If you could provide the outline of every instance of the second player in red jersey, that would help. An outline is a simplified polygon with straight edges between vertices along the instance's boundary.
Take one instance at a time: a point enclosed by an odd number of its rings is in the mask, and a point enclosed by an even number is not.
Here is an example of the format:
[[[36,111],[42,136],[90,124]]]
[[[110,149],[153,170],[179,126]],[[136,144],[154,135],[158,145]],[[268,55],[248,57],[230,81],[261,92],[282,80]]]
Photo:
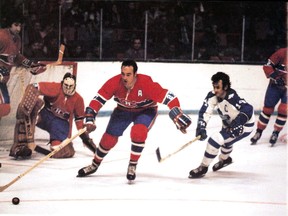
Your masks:
[[[125,60],[121,66],[121,74],[115,76],[108,80],[99,90],[97,94],[86,108],[86,118],[87,128],[90,132],[96,129],[95,118],[101,108],[107,101],[113,97],[117,104],[112,114],[105,132],[102,137],[91,165],[83,168],[78,171],[78,177],[83,177],[91,174],[95,172],[104,158],[115,145],[118,141],[118,137],[122,136],[127,127],[132,123],[130,135],[132,145],[131,148],[130,159],[126,178],[133,181],[136,177],[136,167],[139,159],[144,148],[146,139],[151,128],[157,116],[157,102],[168,106],[170,110],[169,115],[180,131],[186,134],[186,129],[191,123],[190,117],[182,112],[178,98],[170,91],[164,88],[158,83],[153,81],[151,77],[143,74],[137,74],[138,66],[134,60]]]
[[[256,144],[261,137],[263,132],[266,128],[269,122],[270,118],[277,106],[277,115],[276,120],[274,124],[274,131],[273,131],[269,141],[272,147],[277,141],[279,134],[285,126],[287,119],[287,74],[288,76],[287,67],[288,60],[287,55],[287,48],[280,48],[271,55],[268,59],[265,65],[263,65],[263,70],[267,79],[269,79],[269,83],[265,93],[264,104],[263,108],[259,116],[256,133],[251,139],[251,143],[252,145]]]

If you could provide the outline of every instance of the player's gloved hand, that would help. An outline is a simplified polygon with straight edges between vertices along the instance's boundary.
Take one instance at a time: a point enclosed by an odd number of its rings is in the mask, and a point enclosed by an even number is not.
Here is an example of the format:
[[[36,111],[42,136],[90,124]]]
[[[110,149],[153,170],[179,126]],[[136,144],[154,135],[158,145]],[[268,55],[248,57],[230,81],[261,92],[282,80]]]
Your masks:
[[[239,136],[243,133],[244,128],[243,125],[239,124],[238,124],[234,121],[233,120],[231,124],[228,128],[228,133],[230,133],[230,137],[235,138]]]
[[[42,64],[38,62],[34,62],[34,61],[28,59],[24,59],[22,62],[22,64],[25,68],[29,68],[30,69],[30,73],[34,75],[36,75],[42,73],[47,69],[45,64]]]
[[[190,117],[182,112],[182,110],[178,107],[174,107],[170,110],[169,115],[169,116],[173,121],[177,128],[178,129],[183,133],[187,133],[186,130],[192,122]]]
[[[9,69],[5,68],[7,67],[1,66],[0,67],[0,83],[7,83],[8,81],[10,76],[9,76],[10,74]]]
[[[243,132],[244,128],[243,126],[248,120],[248,116],[244,113],[240,112],[237,116],[231,123],[228,128],[228,133],[230,133],[230,137],[234,138],[240,136]]]
[[[89,133],[91,133],[91,132],[96,130],[97,127],[96,126],[93,122],[88,122],[84,124],[84,127],[86,127],[86,131]]]
[[[200,136],[200,139],[198,140],[202,141],[206,139],[207,138],[206,127],[206,123],[203,119],[199,119],[198,122],[196,130],[196,137],[199,136]]]
[[[283,86],[285,86],[285,80],[281,77],[277,78],[274,80],[274,82],[275,84],[282,87]]]
[[[87,122],[83,125],[85,126],[88,133],[92,132],[92,131],[96,130],[95,119],[97,114],[92,108],[88,107],[86,107],[85,114],[85,122]]]
[[[94,154],[96,150],[96,146],[93,141],[89,136],[89,133],[87,132],[85,132],[81,134],[80,137],[81,138],[84,145],[90,150],[91,150]],[[86,128],[87,130],[87,127]]]

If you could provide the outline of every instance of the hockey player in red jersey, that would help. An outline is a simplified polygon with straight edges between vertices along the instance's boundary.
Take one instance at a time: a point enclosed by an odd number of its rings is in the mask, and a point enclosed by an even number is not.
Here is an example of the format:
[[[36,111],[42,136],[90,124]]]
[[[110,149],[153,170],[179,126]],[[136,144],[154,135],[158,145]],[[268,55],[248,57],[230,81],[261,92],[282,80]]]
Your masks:
[[[26,89],[23,97],[17,109],[14,142],[9,155],[17,159],[18,157],[25,158],[30,157],[35,147],[34,139],[35,125],[49,133],[50,137],[51,150],[52,150],[68,137],[71,137],[72,125],[74,118],[77,130],[79,130],[86,126],[83,122],[85,116],[84,101],[81,95],[76,92],[76,77],[69,72],[65,74],[61,83],[49,82],[41,82],[28,85]],[[75,151],[72,143],[71,143],[52,156],[55,158],[68,158],[73,157]],[[80,135],[80,136],[85,146],[89,148],[94,153],[96,149],[96,145],[94,144],[92,139],[89,138],[89,134],[86,132]]]
[[[251,145],[256,144],[261,137],[263,131],[267,126],[269,122],[270,118],[273,113],[275,109],[277,104],[279,103],[277,110],[277,115],[276,120],[274,124],[274,131],[273,131],[269,141],[272,147],[277,141],[280,132],[283,128],[287,120],[287,67],[287,48],[280,48],[270,56],[266,63],[263,67],[263,70],[267,78],[270,79],[268,87],[267,86],[264,102],[264,106],[258,120],[256,133],[251,139]]]
[[[161,87],[158,83],[153,81],[151,77],[146,75],[137,73],[138,68],[135,60],[127,60],[122,62],[121,69],[121,74],[115,76],[108,80],[100,89],[97,94],[86,108],[86,116],[87,130],[92,131],[96,129],[95,122],[95,118],[103,105],[114,96],[117,106],[112,113],[106,130],[101,139],[96,151],[92,164],[79,170],[77,177],[83,177],[95,173],[104,158],[108,153],[116,144],[119,138],[131,123],[133,123],[130,133],[131,143],[131,151],[127,174],[126,178],[130,181],[136,179],[136,168],[138,161],[145,146],[145,142],[149,132],[157,116],[157,102],[168,106],[170,110],[169,115],[180,131],[186,134],[186,129],[191,123],[190,117],[182,112],[178,98],[170,91]]]
[[[7,28],[0,29],[0,118],[8,115],[11,109],[10,104],[10,98],[9,93],[7,87],[7,83],[10,77],[10,71],[13,66],[19,66],[29,68],[31,73],[35,75],[44,72],[47,68],[41,64],[32,61],[28,59],[20,53],[21,45],[21,39],[19,35],[22,27],[23,18],[21,14],[14,14],[7,18]]]

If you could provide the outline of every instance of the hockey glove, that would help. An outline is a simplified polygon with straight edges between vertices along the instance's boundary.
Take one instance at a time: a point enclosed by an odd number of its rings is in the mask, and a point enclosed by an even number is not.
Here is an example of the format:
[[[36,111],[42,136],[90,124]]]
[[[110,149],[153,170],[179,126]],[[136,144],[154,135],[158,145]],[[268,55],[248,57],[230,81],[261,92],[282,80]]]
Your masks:
[[[186,130],[189,126],[191,124],[191,120],[189,116],[183,113],[181,109],[179,107],[175,107],[171,109],[169,113],[169,116],[173,121],[177,128],[178,129],[183,133],[187,133]]]
[[[87,122],[83,125],[85,126],[88,133],[92,132],[92,131],[96,130],[95,119],[97,114],[92,108],[88,107],[86,107],[85,116],[85,122]]]
[[[36,75],[42,73],[46,70],[46,65],[42,64],[38,62],[34,62],[34,61],[28,59],[24,59],[22,62],[22,64],[25,68],[29,68],[30,69],[30,73],[34,75]]]
[[[275,78],[274,82],[276,85],[281,87],[285,86],[285,80],[281,77],[280,77],[276,79]]]
[[[0,83],[7,83],[9,79],[10,72],[9,71],[6,67],[2,66],[0,66]]]
[[[243,125],[248,121],[248,117],[243,113],[239,113],[237,117],[233,120],[228,128],[229,134],[230,132],[230,137],[235,138],[239,136],[243,133],[244,127]]]
[[[199,136],[200,136],[200,139],[198,140],[202,141],[206,139],[207,138],[206,127],[206,123],[203,119],[199,119],[198,122],[196,130],[196,137]]]

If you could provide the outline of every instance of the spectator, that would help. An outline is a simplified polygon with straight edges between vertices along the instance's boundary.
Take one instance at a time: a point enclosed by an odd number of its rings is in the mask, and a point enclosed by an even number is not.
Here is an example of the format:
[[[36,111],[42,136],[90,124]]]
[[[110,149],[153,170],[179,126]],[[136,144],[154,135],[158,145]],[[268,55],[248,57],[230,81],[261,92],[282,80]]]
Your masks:
[[[130,48],[125,52],[125,54],[124,58],[129,59],[140,60],[144,60],[144,49],[141,48],[142,44],[141,46],[141,39],[137,37],[132,40],[132,44]]]

